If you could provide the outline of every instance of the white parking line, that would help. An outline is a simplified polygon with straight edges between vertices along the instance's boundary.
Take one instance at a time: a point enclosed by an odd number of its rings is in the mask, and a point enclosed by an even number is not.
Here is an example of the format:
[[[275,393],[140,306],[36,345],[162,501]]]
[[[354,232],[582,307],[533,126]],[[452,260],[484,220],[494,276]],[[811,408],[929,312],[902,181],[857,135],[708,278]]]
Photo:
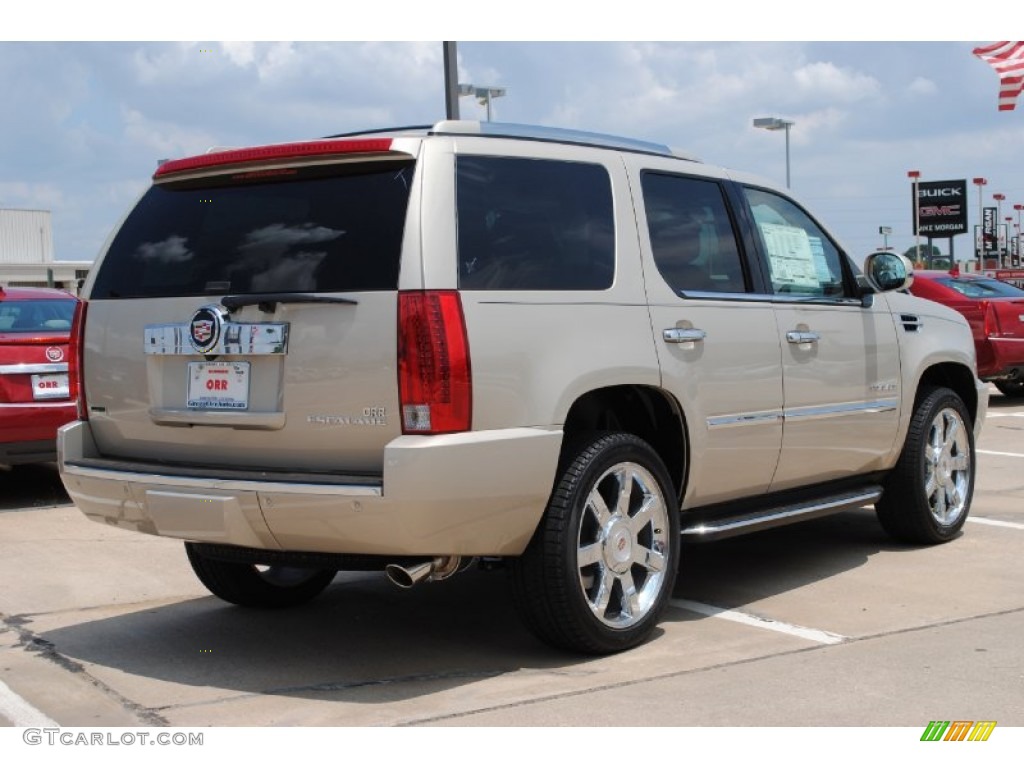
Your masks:
[[[1024,524],[976,517],[970,516],[966,519],[971,522],[979,523],[992,526],[1001,527],[1014,528],[1012,529],[1024,530]]]
[[[1024,458],[1024,453],[1004,452],[979,449],[976,449],[976,453],[981,454],[987,455],[1004,456],[1013,457]]]
[[[672,606],[711,617],[723,619],[751,626],[794,636],[824,644],[837,644],[850,639],[844,636],[821,630],[813,629],[755,616],[738,611],[726,609],[693,601],[681,599],[673,599],[668,602]]]
[[[49,718],[15,693],[0,680],[0,715],[12,722],[15,727],[59,727],[58,723]]]

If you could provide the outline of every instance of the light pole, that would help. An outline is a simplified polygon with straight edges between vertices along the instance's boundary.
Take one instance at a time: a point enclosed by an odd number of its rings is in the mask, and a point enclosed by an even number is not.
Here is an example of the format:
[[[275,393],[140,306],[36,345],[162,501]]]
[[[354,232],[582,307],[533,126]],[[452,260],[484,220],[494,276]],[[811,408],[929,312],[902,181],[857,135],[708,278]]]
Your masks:
[[[887,250],[889,249],[887,237],[892,233],[892,228],[888,226],[879,226],[879,232],[883,237],[883,250]]]
[[[1005,195],[1001,193],[993,193],[992,197],[997,202],[996,230],[995,234],[997,259],[999,266],[1002,266],[1003,257],[1002,250],[999,244],[999,230],[1001,227],[1002,216],[1001,215],[1001,202],[1005,199]]]
[[[913,185],[913,205],[915,244],[915,262],[922,263],[920,248],[919,219],[919,210],[918,183],[920,175],[920,171],[912,170],[907,172],[908,177],[912,179]]]
[[[1024,210],[1024,204],[1020,204],[1018,203],[1013,206],[1017,213],[1017,221],[1015,227],[1017,235],[1017,245],[1015,255],[1016,265],[1019,266],[1020,264],[1022,252],[1021,235],[1021,211]]]
[[[1006,223],[1005,248],[1005,259],[1001,254],[1001,266],[1005,267],[1009,267],[1012,259],[1011,246],[1011,236],[1013,217],[1008,215],[1005,219]]]
[[[781,130],[785,130],[786,168],[786,183],[787,189],[791,187],[790,172],[790,129],[795,123],[791,121],[784,120],[780,118],[770,117],[764,118],[755,118],[753,121],[753,127],[760,128],[772,131]]]
[[[978,265],[978,271],[983,270],[984,236],[983,228],[984,212],[982,194],[983,187],[987,184],[987,179],[980,177],[974,177],[973,182],[978,188],[978,196],[979,206],[977,230],[976,245],[976,250]]]
[[[502,97],[506,95],[506,89],[503,87],[487,86],[478,86],[470,84],[458,84],[459,96],[473,96],[477,98],[479,104],[486,106],[486,119],[489,123],[492,118],[492,110],[491,103],[494,98]]]

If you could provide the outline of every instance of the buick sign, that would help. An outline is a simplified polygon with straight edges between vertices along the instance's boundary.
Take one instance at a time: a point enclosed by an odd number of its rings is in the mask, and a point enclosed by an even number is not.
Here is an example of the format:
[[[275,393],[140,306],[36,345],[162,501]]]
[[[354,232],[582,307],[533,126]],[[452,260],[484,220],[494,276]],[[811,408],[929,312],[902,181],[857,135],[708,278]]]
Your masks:
[[[917,199],[912,202],[916,207],[917,234],[935,237],[948,237],[967,232],[967,189],[966,180],[917,182]]]

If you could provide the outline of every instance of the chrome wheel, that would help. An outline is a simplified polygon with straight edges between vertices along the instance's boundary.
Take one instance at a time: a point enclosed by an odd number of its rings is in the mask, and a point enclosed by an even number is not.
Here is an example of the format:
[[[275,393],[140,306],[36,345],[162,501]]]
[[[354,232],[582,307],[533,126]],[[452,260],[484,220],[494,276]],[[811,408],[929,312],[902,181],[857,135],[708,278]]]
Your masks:
[[[679,512],[674,485],[660,456],[643,439],[629,433],[597,432],[572,436],[543,519],[522,556],[513,561],[512,573],[516,605],[527,626],[544,641],[569,651],[596,654],[614,653],[633,648],[651,636],[670,596],[679,566]]]
[[[958,394],[949,388],[935,387],[923,392],[916,402],[899,460],[885,479],[883,496],[876,504],[879,522],[894,539],[909,544],[936,544],[951,540],[959,534],[969,513],[973,492],[975,468],[973,428],[969,412]]]
[[[616,629],[628,628],[642,620],[653,607],[662,589],[669,546],[669,527],[665,501],[653,476],[639,464],[627,462],[614,465],[599,478],[588,495],[581,515],[577,543],[577,563],[580,586],[591,611],[603,624]]]
[[[932,516],[941,525],[951,525],[961,516],[967,503],[971,477],[971,457],[967,428],[957,411],[951,408],[945,408],[936,415],[931,424],[928,436],[928,445],[925,451],[925,490]]]

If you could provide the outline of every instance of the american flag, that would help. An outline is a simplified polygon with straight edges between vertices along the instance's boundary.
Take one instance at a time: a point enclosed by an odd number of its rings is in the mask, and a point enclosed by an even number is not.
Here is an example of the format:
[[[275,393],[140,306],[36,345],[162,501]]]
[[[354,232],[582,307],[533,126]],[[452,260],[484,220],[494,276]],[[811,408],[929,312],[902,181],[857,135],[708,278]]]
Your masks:
[[[1024,89],[1024,42],[1001,41],[973,49],[973,54],[989,64],[999,74],[1000,82],[999,103],[998,108],[1001,112],[1015,109],[1016,98]]]

